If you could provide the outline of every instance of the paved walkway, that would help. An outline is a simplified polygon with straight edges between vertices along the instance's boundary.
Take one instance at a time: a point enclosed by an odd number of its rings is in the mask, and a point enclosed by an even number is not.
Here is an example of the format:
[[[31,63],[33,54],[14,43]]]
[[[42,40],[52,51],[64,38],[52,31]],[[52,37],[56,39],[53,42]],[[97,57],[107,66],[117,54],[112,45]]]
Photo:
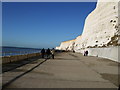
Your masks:
[[[100,58],[96,57],[85,57],[81,54],[75,53],[69,53],[63,52],[65,53],[60,53],[55,56],[55,59],[50,59],[46,61],[31,71],[21,77],[17,79],[13,82],[6,87],[8,88],[117,88],[118,86],[118,63],[105,59]],[[39,64],[39,61],[38,61],[34,64]],[[31,65],[31,67],[32,67],[34,63],[33,62]],[[19,70],[20,71],[15,71],[17,72],[21,71]],[[30,68],[30,63],[29,66]]]

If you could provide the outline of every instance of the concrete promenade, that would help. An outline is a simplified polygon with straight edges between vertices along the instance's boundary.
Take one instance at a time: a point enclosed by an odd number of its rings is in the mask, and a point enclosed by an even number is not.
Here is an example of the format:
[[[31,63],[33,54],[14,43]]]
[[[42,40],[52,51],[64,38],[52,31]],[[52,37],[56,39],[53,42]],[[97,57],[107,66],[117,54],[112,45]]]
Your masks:
[[[13,82],[9,84],[6,88],[118,88],[118,63],[111,61],[110,60],[96,57],[84,57],[82,54],[69,52],[64,52],[62,53],[58,53],[55,57],[55,59],[49,59],[31,71],[25,74],[17,79]],[[24,72],[25,71],[27,67],[33,67],[36,63],[36,65],[39,64],[40,60],[39,60],[32,63],[30,64],[23,69],[14,71],[14,73]],[[4,79],[4,74],[3,76],[3,81]],[[9,73],[11,73],[10,71]],[[7,73],[6,75],[8,75]]]

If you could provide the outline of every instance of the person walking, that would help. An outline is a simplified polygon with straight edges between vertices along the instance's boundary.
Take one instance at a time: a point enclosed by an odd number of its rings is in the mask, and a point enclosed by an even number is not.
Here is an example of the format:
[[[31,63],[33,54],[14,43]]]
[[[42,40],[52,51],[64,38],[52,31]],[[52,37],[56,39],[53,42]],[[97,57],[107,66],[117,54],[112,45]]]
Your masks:
[[[86,51],[84,51],[84,56],[86,56]]]
[[[55,48],[54,50],[54,47],[51,51],[52,57],[53,60],[54,58]]]
[[[45,49],[43,48],[41,51],[41,55],[43,59],[45,54]]]
[[[86,52],[86,56],[88,56],[88,49]]]
[[[51,58],[50,57],[51,52],[49,48],[48,48],[46,52],[47,55],[47,59]]]
[[[75,53],[74,49],[73,52],[74,53]]]

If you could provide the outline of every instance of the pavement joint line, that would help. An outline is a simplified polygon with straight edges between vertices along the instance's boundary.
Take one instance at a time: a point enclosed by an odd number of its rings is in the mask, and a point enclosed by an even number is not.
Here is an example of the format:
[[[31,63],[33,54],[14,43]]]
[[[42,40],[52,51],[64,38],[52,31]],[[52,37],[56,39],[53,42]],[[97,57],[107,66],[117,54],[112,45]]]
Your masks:
[[[11,83],[18,79],[19,78],[30,72],[39,66],[46,61],[48,60],[46,58],[45,60],[41,62],[29,70],[28,70],[25,72],[17,76],[11,80],[6,83],[2,85],[2,89],[3,89]]]

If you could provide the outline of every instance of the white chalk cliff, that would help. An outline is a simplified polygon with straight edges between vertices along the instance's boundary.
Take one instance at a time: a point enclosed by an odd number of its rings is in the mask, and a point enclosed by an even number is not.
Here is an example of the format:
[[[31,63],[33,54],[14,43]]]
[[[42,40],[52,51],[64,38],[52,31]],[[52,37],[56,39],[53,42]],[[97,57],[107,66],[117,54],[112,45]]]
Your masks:
[[[90,48],[101,48],[115,46],[120,46],[120,22],[117,21],[120,19],[120,2],[118,2],[116,0],[112,0],[112,2],[103,2],[103,0],[98,0],[96,8],[89,14],[85,21],[85,23],[82,35],[77,37],[75,40],[62,42],[60,46],[55,49],[66,50],[75,50],[76,52],[82,50]],[[120,1],[120,0],[118,0],[119,1]]]
[[[98,2],[96,9],[91,13],[90,13],[86,19],[84,29],[82,35],[82,37],[78,38],[77,37],[76,43],[75,45],[80,48],[95,47],[103,47],[111,45],[117,46],[116,45],[120,44],[118,41],[120,39],[118,38],[120,34],[119,31],[120,24],[118,24],[118,2]]]
[[[69,51],[74,49],[75,40],[68,40],[70,41],[65,41],[61,43],[60,47],[56,47],[56,49],[62,50],[66,50]]]
[[[115,1],[111,2],[101,2],[101,0],[99,0],[97,4],[96,8],[93,12],[89,14],[85,21],[85,24],[84,29],[82,35],[77,37],[75,41],[75,44],[70,43],[70,41],[62,42],[59,48],[59,49],[66,50],[68,47],[70,51],[71,50],[75,49],[75,50],[87,48],[100,47],[106,47],[112,45],[112,46],[116,46],[120,44],[119,38],[120,34],[119,29],[120,31],[119,27],[120,29],[120,23],[118,23],[118,17],[119,19],[118,10],[118,2],[114,2]],[[75,46],[70,46],[73,45]]]

